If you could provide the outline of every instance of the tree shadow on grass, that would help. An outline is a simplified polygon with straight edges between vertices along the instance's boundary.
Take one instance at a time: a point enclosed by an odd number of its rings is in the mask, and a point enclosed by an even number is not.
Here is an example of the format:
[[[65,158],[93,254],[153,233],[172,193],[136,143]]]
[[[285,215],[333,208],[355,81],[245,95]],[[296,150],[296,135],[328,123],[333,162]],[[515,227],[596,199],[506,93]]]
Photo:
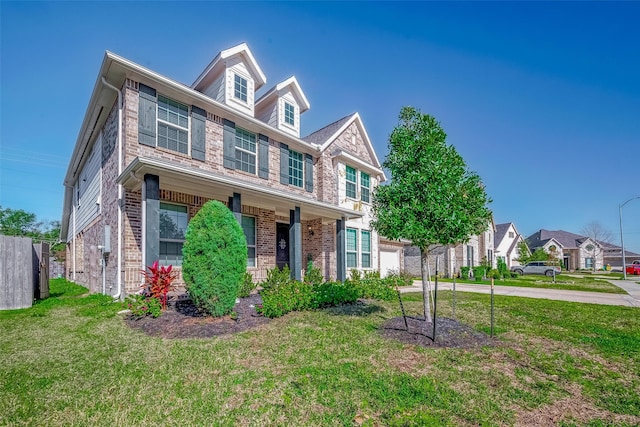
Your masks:
[[[361,300],[359,300],[352,304],[343,304],[338,306],[332,307],[325,309],[328,314],[339,316],[367,316],[376,313],[382,313],[387,311],[386,309],[378,305],[368,302]]]

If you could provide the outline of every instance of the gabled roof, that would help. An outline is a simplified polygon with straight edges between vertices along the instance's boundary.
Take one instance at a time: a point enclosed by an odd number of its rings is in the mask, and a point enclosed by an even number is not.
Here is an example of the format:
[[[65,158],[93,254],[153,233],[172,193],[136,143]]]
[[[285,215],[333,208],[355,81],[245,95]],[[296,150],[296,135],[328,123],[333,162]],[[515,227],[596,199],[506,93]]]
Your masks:
[[[557,230],[553,231],[541,229],[526,239],[529,246],[532,250],[543,246],[551,239],[553,239],[566,249],[573,249],[577,248],[588,239],[588,237],[579,235],[562,230]]]
[[[380,163],[358,112],[355,112],[336,121],[318,130],[307,136],[302,138],[304,141],[320,145],[320,151],[324,151],[333,142],[350,126],[354,123],[358,126],[362,135],[366,147],[375,163],[373,166],[379,169],[381,168],[381,163]]]
[[[495,238],[494,241],[499,244],[505,236],[512,223],[510,222],[511,223],[496,224]]]
[[[321,145],[330,138],[348,121],[350,120],[355,113],[352,113],[348,115],[302,138],[305,141],[316,144]]]
[[[279,83],[270,89],[255,102],[256,107],[260,104],[277,95],[287,88],[291,88],[300,108],[300,113],[304,112],[310,108],[310,104],[295,77],[296,76],[292,76],[280,83]]]
[[[239,55],[243,57],[247,66],[252,73],[255,83],[255,91],[266,83],[266,77],[259,66],[249,48],[247,44],[244,42],[236,46],[222,51],[216,55],[216,56],[195,81],[191,86],[194,89],[198,89],[202,82],[205,81],[210,74],[216,74],[220,69],[224,67],[225,60],[233,57]]]

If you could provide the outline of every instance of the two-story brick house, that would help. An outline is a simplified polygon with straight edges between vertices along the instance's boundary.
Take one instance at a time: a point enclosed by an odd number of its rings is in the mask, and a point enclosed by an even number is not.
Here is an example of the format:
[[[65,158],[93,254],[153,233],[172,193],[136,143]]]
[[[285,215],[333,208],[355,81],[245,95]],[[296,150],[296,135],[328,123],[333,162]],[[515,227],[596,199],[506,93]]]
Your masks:
[[[295,278],[301,278],[309,258],[329,278],[343,280],[351,268],[378,270],[380,248],[396,250],[397,243],[382,241],[370,227],[372,190],[386,179],[359,114],[351,114],[301,139],[300,119],[311,106],[294,76],[257,95],[267,80],[246,43],[220,52],[190,87],[112,53],[106,52],[75,146],[64,183],[66,188],[62,220],[62,235],[67,241],[67,277],[89,287],[92,292],[104,292],[115,296],[139,290],[142,269],[156,260],[179,267],[182,259],[181,250],[188,221],[206,201],[213,199],[226,203],[243,227],[248,245],[248,271],[259,281],[271,267],[289,265]]]

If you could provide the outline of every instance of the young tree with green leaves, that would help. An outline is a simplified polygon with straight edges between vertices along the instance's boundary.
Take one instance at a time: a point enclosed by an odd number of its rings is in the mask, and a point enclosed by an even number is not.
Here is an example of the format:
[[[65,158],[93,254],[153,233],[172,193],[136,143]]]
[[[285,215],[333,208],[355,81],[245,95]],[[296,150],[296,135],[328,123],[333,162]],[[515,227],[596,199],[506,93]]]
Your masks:
[[[421,267],[425,306],[425,318],[431,322],[431,314],[429,300],[430,291],[427,287],[429,247],[436,244],[449,245],[467,241],[471,236],[485,231],[491,218],[491,212],[487,205],[491,202],[478,175],[468,170],[466,163],[453,146],[446,144],[446,134],[435,118],[412,107],[402,107],[399,117],[399,123],[389,137],[389,152],[382,166],[391,172],[391,184],[377,187],[373,197],[373,209],[375,217],[372,226],[382,235],[392,239],[408,239],[421,250]]]

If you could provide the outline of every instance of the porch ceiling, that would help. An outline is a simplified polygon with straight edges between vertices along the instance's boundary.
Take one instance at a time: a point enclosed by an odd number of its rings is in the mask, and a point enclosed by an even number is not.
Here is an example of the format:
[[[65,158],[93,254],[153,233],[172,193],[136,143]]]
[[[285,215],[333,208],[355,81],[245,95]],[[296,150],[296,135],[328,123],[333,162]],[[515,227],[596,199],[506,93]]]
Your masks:
[[[141,157],[136,157],[116,180],[128,190],[136,191],[141,189],[144,174],[152,174],[160,176],[160,189],[185,193],[225,201],[236,192],[242,194],[242,204],[275,211],[276,215],[289,216],[289,212],[296,206],[300,207],[302,220],[322,218],[323,222],[330,222],[343,217],[349,219],[362,217],[362,213],[290,193],[246,182],[237,181],[230,177],[197,169],[161,159]]]

